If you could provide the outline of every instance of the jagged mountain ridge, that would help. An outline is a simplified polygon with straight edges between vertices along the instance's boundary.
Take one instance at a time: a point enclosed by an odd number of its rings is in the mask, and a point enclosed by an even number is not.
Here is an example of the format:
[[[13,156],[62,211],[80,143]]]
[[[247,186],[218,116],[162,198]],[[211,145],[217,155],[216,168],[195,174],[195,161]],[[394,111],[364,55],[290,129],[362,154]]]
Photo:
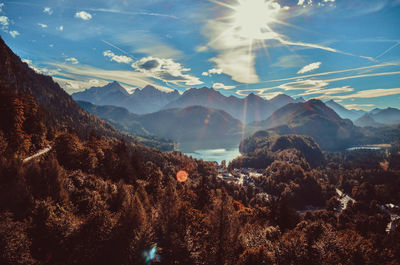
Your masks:
[[[137,114],[142,114],[154,112],[159,110],[171,101],[179,97],[180,95],[176,89],[172,92],[163,92],[150,85],[147,86],[142,89],[136,89],[131,95],[117,82],[115,81],[102,87],[92,87],[81,92],[73,93],[72,97],[76,100],[84,101],[92,103],[96,105],[112,105],[126,108],[131,112]]]
[[[252,93],[244,98],[239,98],[232,96],[227,97],[211,88],[204,87],[199,89],[193,88],[186,91],[176,100],[165,106],[164,109],[173,108],[180,108],[194,105],[199,105],[211,108],[223,109],[237,119],[241,120],[244,123],[249,123],[255,121],[259,121],[267,118],[276,110],[289,103],[295,103],[296,100],[287,95],[281,94],[270,100],[266,100]]]
[[[366,126],[375,127],[383,127],[381,126],[400,124],[400,110],[395,108],[391,108],[381,109],[376,108],[361,117],[355,121],[355,124],[362,127],[368,127]]]
[[[81,92],[73,93],[72,97],[76,100],[84,101],[92,103],[96,105],[110,105],[123,107],[136,114],[146,114],[158,111],[163,109],[180,108],[184,108],[197,105],[209,108],[221,109],[227,112],[235,118],[240,120],[245,123],[266,119],[276,110],[289,103],[304,102],[304,98],[295,99],[282,93],[270,100],[266,100],[252,93],[244,98],[240,98],[233,96],[228,97],[213,89],[205,87],[201,88],[192,88],[186,91],[181,96],[177,90],[167,93],[159,90],[149,85],[142,89],[136,89],[133,94],[127,94],[126,90],[115,81],[103,87],[93,87]]]

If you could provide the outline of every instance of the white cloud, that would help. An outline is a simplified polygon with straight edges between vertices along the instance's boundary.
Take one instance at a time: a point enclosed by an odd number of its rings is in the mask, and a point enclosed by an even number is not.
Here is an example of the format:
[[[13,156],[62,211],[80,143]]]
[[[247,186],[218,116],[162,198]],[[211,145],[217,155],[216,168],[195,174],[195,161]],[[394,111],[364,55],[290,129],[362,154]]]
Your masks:
[[[63,25],[60,26],[55,28],[58,30],[61,31],[65,30],[64,29]]]
[[[301,5],[303,5],[305,0],[299,0],[297,5],[303,6]]]
[[[222,83],[214,83],[212,87],[214,89],[220,89],[227,90],[236,88],[236,86],[228,86]]]
[[[400,64],[396,63],[383,63],[381,64],[377,64],[369,66],[354,68],[353,68],[342,70],[333,71],[307,75],[301,76],[300,77],[298,76],[280,79],[269,80],[264,82],[265,83],[277,82],[293,80],[297,80],[300,78],[307,78],[335,74],[348,72],[365,70],[369,69],[372,70],[376,68],[380,68],[390,66],[396,66]]]
[[[141,59],[133,63],[132,67],[138,71],[143,73],[147,76],[161,80],[165,82],[170,82],[179,85],[183,84],[188,86],[193,85],[198,85],[204,83],[196,77],[183,72],[188,72],[192,69],[188,68],[185,68],[180,64],[171,59],[163,59],[155,57],[150,56]]]
[[[219,68],[211,68],[213,69],[209,69],[207,72],[203,72],[202,75],[205,76],[210,76],[214,74],[218,74],[219,75],[223,73],[223,70]]]
[[[47,25],[42,23],[38,23],[38,25],[42,28],[47,28],[48,26]]]
[[[365,90],[359,91],[355,93],[346,95],[334,96],[330,97],[333,99],[344,99],[363,98],[374,98],[386,96],[396,95],[400,94],[400,88],[389,88],[385,89],[377,89]]]
[[[127,64],[131,63],[133,59],[127,56],[121,55],[117,55],[112,52],[113,51],[108,50],[106,51],[104,51],[103,54],[105,57],[109,57],[111,61],[114,61],[118,63],[123,63]]]
[[[10,31],[9,34],[14,38],[19,35],[21,34],[17,31],[15,30],[12,31]]]
[[[94,86],[99,87],[104,86],[109,83],[108,81],[104,80],[85,78],[81,80],[76,80],[66,79],[58,77],[52,78],[65,90],[69,93],[72,93],[81,91],[90,88]]]
[[[297,73],[298,74],[302,74],[313,71],[319,68],[321,64],[321,62],[316,62],[309,64],[300,69]]]
[[[2,11],[3,6],[4,8],[4,3],[0,3],[0,14]]]
[[[112,81],[117,81],[128,85],[134,87],[144,87],[149,84],[153,85],[153,86],[162,91],[170,92],[173,90],[164,86],[160,86],[152,82],[148,76],[141,72],[130,71],[126,70],[106,70],[94,67],[83,65],[73,65],[61,63],[51,63],[51,65],[57,68],[61,69],[57,74],[58,77],[56,78],[57,82],[61,79],[66,82],[71,82],[71,80],[79,81],[83,81],[93,79],[106,80],[107,82]],[[74,92],[66,89],[68,93]],[[64,86],[61,87],[65,88]]]
[[[9,24],[9,20],[7,16],[0,16],[0,24],[3,28],[8,26]]]
[[[70,62],[72,64],[79,64],[79,62],[76,58],[72,57],[65,59],[66,62]]]
[[[231,76],[232,80],[243,83],[257,83],[259,80],[255,67],[255,54],[250,51],[249,46],[249,40],[238,35],[228,22],[226,23],[219,21],[212,20],[207,23],[204,33],[210,41],[207,46],[218,53],[216,57],[209,59],[216,64],[217,68],[222,69],[224,74]]]
[[[75,15],[76,18],[79,18],[83,20],[88,20],[92,19],[92,15],[89,13],[85,11],[79,11],[81,12],[77,12]]]
[[[43,10],[43,12],[48,14],[51,15],[53,14],[53,10],[49,7],[45,7]]]
[[[348,109],[354,109],[358,110],[363,109],[366,107],[370,108],[376,106],[373,104],[346,104],[342,106],[346,107]]]

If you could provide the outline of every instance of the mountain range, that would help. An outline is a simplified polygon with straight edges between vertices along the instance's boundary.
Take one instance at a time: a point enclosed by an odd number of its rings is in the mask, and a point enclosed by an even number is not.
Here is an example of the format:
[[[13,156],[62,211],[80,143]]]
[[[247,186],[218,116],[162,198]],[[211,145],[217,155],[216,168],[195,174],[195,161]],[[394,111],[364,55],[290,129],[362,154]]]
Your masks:
[[[244,123],[247,123],[268,118],[274,111],[289,103],[304,102],[304,99],[300,98],[296,100],[287,95],[281,94],[270,100],[266,100],[252,93],[244,98],[240,98],[233,96],[228,97],[213,89],[205,87],[201,88],[192,88],[184,92],[181,96],[177,90],[170,92],[163,92],[149,85],[142,89],[136,89],[134,93],[130,95],[118,82],[113,82],[103,87],[93,87],[81,92],[73,93],[72,97],[76,100],[89,102],[98,105],[111,105],[123,107],[135,114],[146,114],[162,110],[177,108],[184,108],[197,105],[209,108],[220,109],[224,110],[235,118],[240,120]]]
[[[102,87],[92,87],[84,91],[72,94],[72,96],[75,100],[86,101],[98,105],[111,105],[123,107],[136,114],[142,114],[151,113],[159,110],[167,104],[180,96],[179,92],[176,89],[172,92],[163,92],[150,85],[147,86],[142,89],[137,89],[130,95],[119,83],[114,81]]]
[[[365,114],[366,114],[366,112],[362,110],[356,110],[348,109],[338,103],[333,100],[328,100],[330,101],[325,102],[325,104],[336,112],[341,118],[345,119],[349,119],[353,121],[357,120],[359,118]]]
[[[375,109],[370,112],[365,114],[354,122],[357,126],[366,127],[368,126],[373,127],[379,127],[396,124],[400,124],[400,110],[395,108],[388,108],[384,109]]]
[[[286,105],[292,103],[303,103],[306,101],[301,97],[296,99],[284,94],[280,94],[269,100],[264,99],[252,93],[244,98],[240,98],[233,96],[228,97],[213,89],[205,87],[199,88],[190,88],[181,95],[176,89],[172,92],[163,92],[150,85],[147,86],[142,89],[136,89],[131,95],[117,82],[113,82],[101,87],[93,87],[81,92],[74,93],[72,96],[75,100],[89,102],[96,105],[106,105],[126,108],[130,112],[136,114],[147,114],[163,110],[178,108],[184,108],[192,106],[202,106],[207,108],[220,109],[225,111],[235,118],[240,120],[244,124],[265,120],[277,110]],[[369,112],[361,110],[348,109],[333,100],[325,101],[326,105],[337,113],[342,119],[349,119],[359,126],[377,126],[394,124],[399,123],[399,110],[391,108],[385,110],[381,109],[375,109]],[[372,121],[366,122],[367,117],[362,116],[373,114]]]
[[[117,128],[135,135],[155,136],[162,137],[178,141],[204,141],[210,139],[240,138],[240,134],[243,130],[243,124],[225,111],[198,106],[193,106],[189,107],[164,110],[148,114],[140,115],[134,114],[121,107],[109,106],[97,106],[88,102],[78,101],[78,104],[86,111],[112,124]]]

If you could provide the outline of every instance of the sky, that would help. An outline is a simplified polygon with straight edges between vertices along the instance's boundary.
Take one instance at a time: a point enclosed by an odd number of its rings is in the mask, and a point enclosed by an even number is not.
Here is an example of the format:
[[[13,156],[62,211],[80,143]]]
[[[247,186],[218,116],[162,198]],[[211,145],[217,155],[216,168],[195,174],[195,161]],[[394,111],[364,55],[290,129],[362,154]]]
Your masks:
[[[46,0],[16,1],[0,0],[0,35],[14,52],[38,72],[52,76],[69,94],[95,86],[102,86],[111,81],[118,81],[129,91],[151,84],[161,90],[166,91],[178,90],[182,92],[193,87],[212,87],[227,96],[232,95],[240,97],[253,93],[267,99],[283,93],[296,98],[328,100],[332,99],[349,108],[369,110],[375,108],[400,107],[400,0],[157,0],[67,0]]]

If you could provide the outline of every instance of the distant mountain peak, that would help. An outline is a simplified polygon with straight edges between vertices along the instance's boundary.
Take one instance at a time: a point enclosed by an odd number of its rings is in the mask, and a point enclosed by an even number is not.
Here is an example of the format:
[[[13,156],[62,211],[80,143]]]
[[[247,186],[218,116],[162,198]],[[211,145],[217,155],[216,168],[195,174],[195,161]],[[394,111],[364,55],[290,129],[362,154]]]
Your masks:
[[[257,95],[253,93],[251,93],[247,96],[246,97],[247,99],[252,100],[258,100],[259,99],[264,100],[264,99]]]
[[[152,90],[157,90],[154,86],[150,85],[147,85],[141,90],[145,90],[143,91],[147,90],[154,91]]]
[[[272,98],[271,99],[271,100],[280,99],[291,99],[293,98],[285,94],[278,94],[278,95]]]
[[[105,86],[108,89],[110,89],[121,92],[125,95],[129,95],[128,91],[123,87],[116,81],[114,81],[110,83]]]

